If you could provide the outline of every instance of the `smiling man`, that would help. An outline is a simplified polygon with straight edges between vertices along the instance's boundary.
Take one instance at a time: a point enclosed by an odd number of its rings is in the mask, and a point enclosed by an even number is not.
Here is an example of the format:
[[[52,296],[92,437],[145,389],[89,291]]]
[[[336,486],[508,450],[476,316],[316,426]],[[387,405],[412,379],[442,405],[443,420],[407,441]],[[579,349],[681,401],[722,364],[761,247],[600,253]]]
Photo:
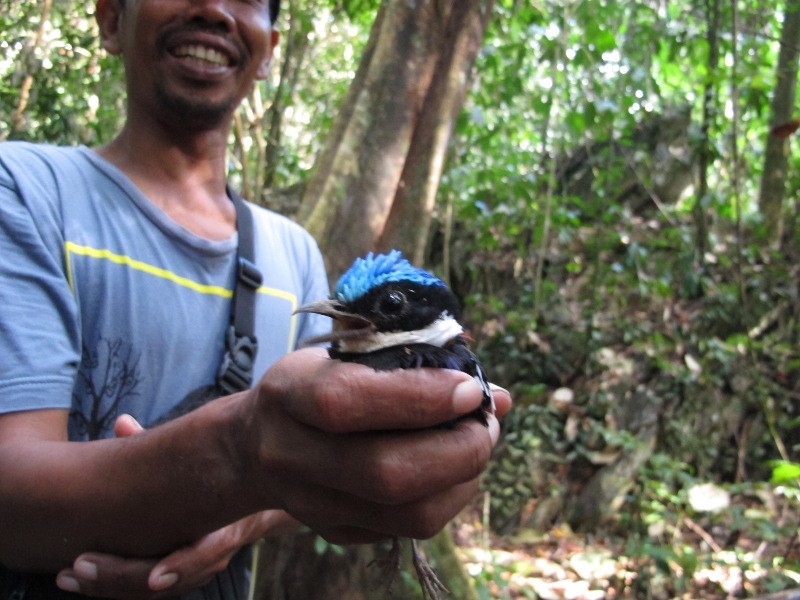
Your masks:
[[[126,69],[130,119],[138,119],[137,111],[182,114],[194,120],[199,128],[216,129],[225,122],[256,79],[262,79],[266,76],[273,50],[278,40],[278,32],[272,28],[270,13],[276,14],[278,4],[273,1],[268,12],[266,1],[241,1],[239,6],[225,7],[223,2],[213,6],[200,7],[193,3],[166,2],[152,3],[131,0],[118,4],[112,0],[101,0],[98,4],[98,19],[101,25],[104,48],[113,54],[122,54]],[[190,19],[188,12],[195,11],[197,16]]]
[[[272,25],[279,9],[277,0],[97,0],[96,12],[104,48],[124,61],[127,85],[127,121],[117,137],[99,148],[67,148],[12,142],[0,144],[0,519],[0,598],[16,600],[83,596],[140,599],[172,597],[242,600],[249,595],[249,543],[302,522],[336,544],[368,542],[395,536],[427,538],[439,530],[471,499],[499,432],[493,415],[487,428],[469,419],[449,428],[433,427],[475,410],[482,400],[482,388],[465,373],[427,369],[378,373],[366,367],[330,360],[323,349],[293,350],[301,339],[323,335],[331,326],[324,317],[294,313],[297,306],[324,299],[328,293],[321,255],[313,239],[295,223],[259,207],[231,201],[225,170],[228,137],[235,108],[256,80],[265,77],[278,37]],[[253,264],[261,278],[243,277],[255,290],[255,384],[237,393],[221,384],[238,273],[249,273],[238,259],[239,225],[253,220]],[[510,407],[508,393],[495,391],[499,415]]]

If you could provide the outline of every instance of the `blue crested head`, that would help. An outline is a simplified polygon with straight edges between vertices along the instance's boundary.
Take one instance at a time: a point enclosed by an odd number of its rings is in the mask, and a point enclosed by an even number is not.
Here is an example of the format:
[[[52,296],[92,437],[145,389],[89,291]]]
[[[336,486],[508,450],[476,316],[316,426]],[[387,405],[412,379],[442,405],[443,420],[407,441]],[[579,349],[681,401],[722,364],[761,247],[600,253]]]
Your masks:
[[[357,259],[353,264],[339,279],[334,289],[334,295],[339,301],[349,302],[358,298],[370,290],[380,285],[389,282],[406,281],[423,285],[445,286],[443,281],[424,270],[413,265],[397,250],[393,250],[386,254],[374,254],[370,252],[366,257]]]

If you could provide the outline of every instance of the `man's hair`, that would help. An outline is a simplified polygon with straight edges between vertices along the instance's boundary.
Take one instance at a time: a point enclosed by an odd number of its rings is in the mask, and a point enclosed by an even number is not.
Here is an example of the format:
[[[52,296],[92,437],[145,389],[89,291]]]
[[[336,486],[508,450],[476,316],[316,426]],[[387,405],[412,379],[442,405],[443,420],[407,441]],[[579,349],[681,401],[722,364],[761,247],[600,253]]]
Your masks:
[[[270,18],[270,22],[274,23],[279,13],[280,5],[280,0],[270,0],[269,6]]]
[[[280,0],[269,0],[269,11],[270,21],[274,24],[276,20],[279,13],[280,7]],[[119,0],[119,4],[121,8],[124,8],[125,0]]]

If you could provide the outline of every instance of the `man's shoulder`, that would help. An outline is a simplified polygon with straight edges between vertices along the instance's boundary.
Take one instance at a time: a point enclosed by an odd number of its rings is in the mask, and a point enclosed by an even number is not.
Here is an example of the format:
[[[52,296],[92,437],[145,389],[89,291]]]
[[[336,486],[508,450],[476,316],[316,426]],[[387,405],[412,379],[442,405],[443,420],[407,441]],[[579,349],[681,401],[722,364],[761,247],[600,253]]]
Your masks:
[[[61,146],[45,143],[21,141],[4,141],[0,143],[0,158],[9,160],[28,161],[46,161],[48,162],[72,159],[85,152],[82,146]]]
[[[9,176],[15,179],[39,180],[44,176],[85,167],[85,155],[86,149],[82,147],[59,146],[43,143],[38,143],[19,141],[5,141],[0,144],[0,168]]]

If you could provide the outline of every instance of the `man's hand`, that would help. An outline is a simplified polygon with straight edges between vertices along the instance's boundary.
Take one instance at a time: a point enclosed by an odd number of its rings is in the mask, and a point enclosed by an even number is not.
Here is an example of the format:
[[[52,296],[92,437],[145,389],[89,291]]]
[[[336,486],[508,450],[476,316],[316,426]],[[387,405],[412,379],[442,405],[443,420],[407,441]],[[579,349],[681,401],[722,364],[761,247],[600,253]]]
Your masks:
[[[202,585],[223,568],[240,547],[282,527],[294,517],[333,543],[366,543],[393,536],[427,538],[437,533],[471,500],[500,432],[496,418],[490,415],[488,429],[474,419],[462,419],[452,426],[440,427],[478,408],[483,396],[479,385],[466,374],[450,370],[430,369],[378,372],[361,365],[330,360],[323,349],[308,349],[289,354],[276,363],[253,390],[225,406],[235,426],[230,432],[217,432],[228,440],[234,469],[263,500],[259,504],[281,509],[254,514],[212,533],[158,561],[89,553],[83,554],[58,576],[59,586],[92,596],[153,599],[177,595]],[[122,438],[142,430],[130,417],[122,417],[114,430]],[[511,400],[506,390],[494,389],[498,417],[510,410]]]
[[[490,416],[488,429],[474,419],[457,419],[475,410],[482,401],[482,390],[476,381],[464,373],[442,369],[414,369],[379,372],[361,365],[331,360],[323,349],[313,348],[291,353],[276,363],[249,394],[250,407],[245,408],[251,420],[245,432],[241,432],[245,445],[253,444],[252,463],[241,466],[266,497],[266,505],[280,507],[333,543],[370,542],[392,536],[427,538],[433,536],[467,504],[477,491],[479,476],[485,468],[500,432],[497,418]],[[495,394],[500,416],[509,410],[511,401],[507,391],[498,389]],[[439,426],[456,421],[455,426]]]
[[[78,557],[70,568],[62,570],[57,577],[57,583],[60,588],[90,596],[124,600],[128,599],[145,600],[176,596],[205,585],[218,573],[227,568],[229,562],[240,548],[262,537],[296,529],[300,524],[282,511],[273,510],[255,514],[205,536],[190,546],[182,548],[160,560],[134,559],[100,553],[85,553]],[[123,415],[116,421],[114,430],[117,437],[128,437],[144,430],[131,415]]]
[[[159,561],[153,560],[125,558],[101,553],[86,553],[78,557],[71,568],[63,570],[57,576],[57,583],[60,588],[93,597],[111,598],[121,600],[146,600],[176,596],[203,586],[217,574],[227,568],[229,561],[242,546],[259,538],[269,530],[283,525],[282,521],[291,519],[277,511],[266,511],[242,520],[205,536],[193,545],[180,549]]]

